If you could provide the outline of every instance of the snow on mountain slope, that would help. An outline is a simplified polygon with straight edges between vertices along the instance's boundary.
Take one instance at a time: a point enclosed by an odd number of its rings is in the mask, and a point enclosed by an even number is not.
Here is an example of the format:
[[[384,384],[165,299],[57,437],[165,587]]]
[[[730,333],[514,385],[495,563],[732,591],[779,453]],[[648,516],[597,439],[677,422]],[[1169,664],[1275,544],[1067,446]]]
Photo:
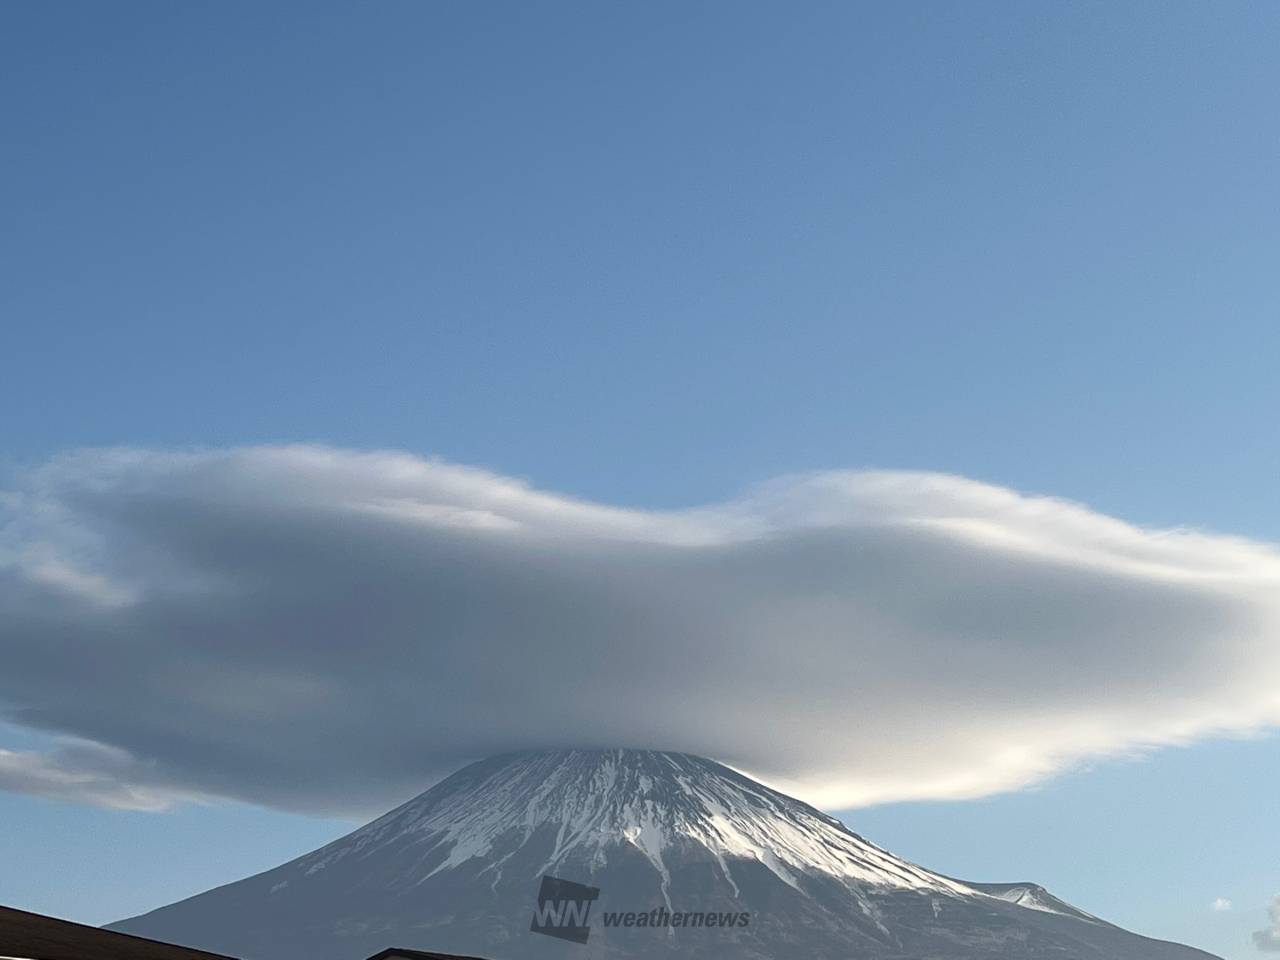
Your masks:
[[[1042,886],[1032,883],[968,883],[969,887],[977,891],[1023,907],[1072,917],[1094,923],[1103,923],[1098,918],[1062,900],[1050,893]]]
[[[573,852],[587,850],[596,863],[604,863],[606,844],[622,838],[646,856],[660,873],[666,873],[664,851],[685,840],[714,853],[727,881],[732,882],[728,858],[753,858],[790,885],[797,873],[815,871],[872,885],[955,893],[973,893],[962,884],[903,861],[847,830],[839,821],[708,760],[684,754],[618,750],[519,754],[503,757],[466,786],[447,791],[432,790],[300,862],[311,873],[347,857],[420,834],[449,845],[449,853],[425,877],[491,854],[501,837],[509,844],[512,828],[520,833],[519,848],[544,824],[553,824],[558,832],[546,869]],[[488,869],[501,871],[501,856]]]
[[[746,960],[889,958],[1071,960],[1205,960],[1205,953],[1132,935],[1066,904],[1034,884],[972,884],[943,876],[888,853],[823,813],[710,760],[682,754],[628,750],[571,750],[506,754],[470,765],[413,800],[335,842],[278,868],[115,925],[117,929],[257,960],[357,960],[389,945],[452,951],[509,960],[616,960],[647,957]],[[742,911],[752,915],[748,926],[697,930],[593,928],[588,945],[569,944],[529,932],[538,882],[547,874],[600,888],[597,919],[607,911]]]

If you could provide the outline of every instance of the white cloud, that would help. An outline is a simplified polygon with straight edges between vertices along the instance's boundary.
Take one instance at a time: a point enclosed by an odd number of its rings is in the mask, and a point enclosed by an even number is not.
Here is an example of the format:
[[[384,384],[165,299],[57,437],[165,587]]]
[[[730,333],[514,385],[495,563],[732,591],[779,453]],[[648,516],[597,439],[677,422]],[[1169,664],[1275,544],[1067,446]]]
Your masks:
[[[1268,909],[1270,925],[1266,928],[1253,933],[1253,939],[1256,946],[1262,952],[1280,952],[1280,895],[1276,895]]]
[[[20,752],[0,749],[0,790],[35,795],[53,799],[141,811],[159,811],[169,808],[175,801],[199,798],[177,785],[160,782],[124,751],[69,738],[63,746],[50,753]]]
[[[110,765],[75,753],[10,759],[0,786],[129,806],[192,796],[228,796],[295,809],[364,814],[406,797],[467,759],[502,750],[557,745],[650,746],[712,755],[831,808],[907,799],[973,797],[1026,786],[1080,760],[1260,729],[1280,719],[1280,550],[1268,544],[1183,530],[1144,530],[1071,503],[928,473],[832,472],[780,479],[729,502],[680,511],[625,510],[539,491],[513,478],[399,454],[295,446],[199,452],[99,451],[61,457],[19,480],[0,500],[0,702],[11,722],[97,744],[116,758]]]
[[[1228,898],[1218,897],[1211,903],[1211,909],[1216,912],[1228,912],[1232,910],[1232,903]]]

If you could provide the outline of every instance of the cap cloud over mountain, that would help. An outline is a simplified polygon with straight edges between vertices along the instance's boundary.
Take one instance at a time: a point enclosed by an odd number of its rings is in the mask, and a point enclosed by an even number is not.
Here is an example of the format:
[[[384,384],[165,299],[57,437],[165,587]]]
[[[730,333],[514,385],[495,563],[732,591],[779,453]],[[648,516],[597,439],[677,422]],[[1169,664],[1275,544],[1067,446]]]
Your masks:
[[[356,816],[388,807],[471,759],[507,750],[573,746],[650,746],[713,756],[829,808],[915,798],[961,798],[1021,787],[1081,759],[1260,728],[1280,720],[1280,652],[1271,640],[1280,622],[1280,551],[1268,544],[1184,530],[1144,530],[1077,505],[935,473],[824,472],[779,479],[723,503],[667,512],[616,508],[539,490],[524,481],[401,453],[290,446],[183,452],[111,450],[67,454],[13,479],[0,502],[0,645],[6,660],[0,691],[7,721],[54,737],[45,750],[0,752],[0,788],[145,810],[193,798],[226,796],[286,808]]]

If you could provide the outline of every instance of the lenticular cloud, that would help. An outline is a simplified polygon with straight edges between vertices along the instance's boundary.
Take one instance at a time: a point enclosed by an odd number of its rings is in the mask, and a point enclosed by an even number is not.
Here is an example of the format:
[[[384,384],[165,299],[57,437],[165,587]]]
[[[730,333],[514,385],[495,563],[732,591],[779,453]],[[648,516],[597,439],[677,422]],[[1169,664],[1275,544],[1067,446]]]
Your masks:
[[[99,451],[63,456],[20,478],[0,497],[0,705],[8,722],[52,737],[49,751],[0,753],[0,788],[147,809],[188,798],[230,797],[292,809],[362,815],[403,799],[466,760],[503,750],[560,746],[650,747],[709,755],[833,808],[907,799],[974,797],[1025,786],[1080,760],[1263,728],[1280,717],[1280,550],[1267,544],[1188,531],[1144,530],[1073,504],[934,473],[828,472],[781,479],[727,502],[678,511],[633,511],[561,496],[500,475],[400,454],[295,446],[193,452]]]

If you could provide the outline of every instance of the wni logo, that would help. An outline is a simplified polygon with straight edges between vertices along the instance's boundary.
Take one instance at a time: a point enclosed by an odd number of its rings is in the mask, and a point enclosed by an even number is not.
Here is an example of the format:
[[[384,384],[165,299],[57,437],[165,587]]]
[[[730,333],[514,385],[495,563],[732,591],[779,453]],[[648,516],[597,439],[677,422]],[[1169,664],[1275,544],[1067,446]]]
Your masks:
[[[591,906],[599,898],[600,889],[549,876],[542,876],[536,907],[530,930],[535,932],[582,944],[586,943],[590,934],[589,917]]]

